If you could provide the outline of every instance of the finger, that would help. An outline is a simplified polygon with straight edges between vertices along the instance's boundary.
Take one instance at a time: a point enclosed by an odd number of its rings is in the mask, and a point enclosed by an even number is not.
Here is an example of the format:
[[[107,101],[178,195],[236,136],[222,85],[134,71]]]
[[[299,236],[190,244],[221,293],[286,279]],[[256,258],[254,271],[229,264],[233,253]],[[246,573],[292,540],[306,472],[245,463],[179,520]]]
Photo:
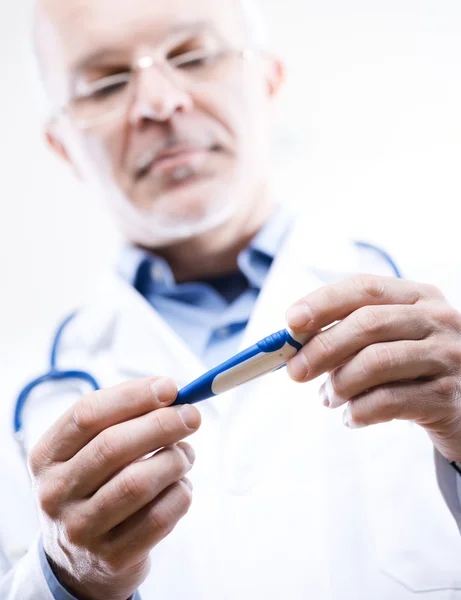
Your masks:
[[[105,534],[152,502],[166,489],[183,478],[191,469],[195,460],[195,454],[191,446],[185,443],[180,443],[163,449],[148,459],[136,462],[127,467],[100,489],[87,501],[81,505],[82,516],[76,516],[85,523],[81,527],[93,538]]]
[[[189,509],[192,501],[192,491],[190,482],[184,479],[166,489],[157,499],[110,532],[106,538],[106,553],[114,558],[125,569],[135,565],[153,548],[168,535],[169,535],[181,518],[185,516]]]
[[[67,461],[86,445],[102,431],[113,425],[138,417],[159,408],[167,406],[175,400],[177,393],[177,389],[173,381],[165,378],[155,378],[129,382],[110,388],[88,394],[63,414],[53,426],[47,431],[31,454],[29,461],[32,472],[41,467],[45,467],[55,462]]]
[[[201,420],[200,414],[196,407],[191,405],[183,405],[156,410],[137,419],[116,425],[102,432],[66,464],[68,483],[67,488],[68,498],[83,498],[96,491],[121,469],[127,465],[161,448],[172,445],[193,434],[199,428]]]
[[[453,411],[454,399],[457,393],[457,382],[454,376],[446,376],[429,381],[412,381],[387,384],[373,389],[366,393],[351,400],[348,404],[343,416],[344,424],[351,429],[357,429],[398,419],[413,421],[424,427],[442,421]]]
[[[336,408],[344,404],[351,399],[375,387],[394,382],[424,378],[431,378],[443,372],[446,368],[443,354],[440,350],[439,345],[432,340],[422,341],[403,341],[371,345],[360,352],[353,358],[342,366],[333,371],[321,389],[321,393],[325,406]]]
[[[296,332],[309,332],[318,330],[344,318],[359,308],[370,305],[389,305],[398,304],[411,305],[430,298],[443,298],[441,292],[433,286],[389,277],[382,277],[370,275],[358,275],[353,277],[321,288],[308,295],[292,306],[287,313],[287,320],[290,327]]]
[[[314,336],[287,365],[290,377],[296,381],[306,382],[338,367],[368,345],[380,342],[390,342],[404,339],[411,340],[421,340],[433,332],[437,326],[435,321],[422,306],[414,306],[398,305],[394,306],[385,305],[383,306],[368,306],[360,308],[340,322]]]

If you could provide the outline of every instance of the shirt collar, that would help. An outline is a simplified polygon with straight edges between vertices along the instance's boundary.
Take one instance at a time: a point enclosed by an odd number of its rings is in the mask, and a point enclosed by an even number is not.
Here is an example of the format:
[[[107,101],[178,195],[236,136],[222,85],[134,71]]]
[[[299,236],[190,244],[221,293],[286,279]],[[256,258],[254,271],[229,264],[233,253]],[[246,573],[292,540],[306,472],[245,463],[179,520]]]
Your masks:
[[[241,252],[238,258],[238,265],[241,271],[247,278],[251,286],[259,290],[261,289],[274,259],[279,251],[292,223],[292,215],[286,208],[279,206],[275,212],[260,231],[253,239],[247,248]]]
[[[281,247],[286,235],[291,227],[293,220],[293,215],[288,209],[279,205],[274,213],[259,232],[250,243],[248,249],[257,251],[274,259]]]
[[[251,286],[260,289],[275,257],[280,249],[293,221],[292,215],[285,207],[279,206],[274,213],[250,243],[248,247],[241,252],[238,258],[238,265],[241,271],[247,278]],[[152,280],[171,290],[178,285],[171,269],[166,261],[154,253],[150,253],[137,247],[127,244],[122,247],[117,265],[117,273],[130,284],[136,287],[140,276],[145,277],[147,269]]]

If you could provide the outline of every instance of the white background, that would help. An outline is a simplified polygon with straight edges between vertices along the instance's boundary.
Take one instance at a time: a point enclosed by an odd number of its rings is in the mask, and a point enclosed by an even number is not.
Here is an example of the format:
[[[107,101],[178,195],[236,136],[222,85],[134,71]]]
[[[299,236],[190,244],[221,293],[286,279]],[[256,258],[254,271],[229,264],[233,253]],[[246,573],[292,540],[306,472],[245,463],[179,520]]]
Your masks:
[[[325,246],[337,232],[374,241],[390,250],[409,271],[418,263],[430,267],[430,277],[442,284],[454,300],[461,281],[457,266],[461,246],[459,230],[461,187],[461,6],[460,0],[264,0],[273,44],[287,60],[288,82],[280,103],[279,152],[277,156],[276,181],[281,201],[292,202],[308,216],[312,227],[323,229]],[[47,152],[41,140],[41,122],[31,74],[28,4],[20,0],[0,0],[0,189],[0,372],[18,383],[46,365],[45,346],[57,321],[77,306],[103,269],[113,262],[118,241],[110,220],[97,201],[74,181],[71,173]]]

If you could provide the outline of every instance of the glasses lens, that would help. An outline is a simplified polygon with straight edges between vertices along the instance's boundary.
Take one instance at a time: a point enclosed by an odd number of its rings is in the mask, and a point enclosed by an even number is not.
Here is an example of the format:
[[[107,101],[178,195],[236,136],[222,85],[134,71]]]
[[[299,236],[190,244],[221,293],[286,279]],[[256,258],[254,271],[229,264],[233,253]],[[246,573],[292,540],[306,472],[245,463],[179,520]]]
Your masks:
[[[116,112],[128,105],[132,89],[132,75],[129,73],[121,73],[106,77],[87,85],[85,93],[78,96],[72,101],[71,108],[72,114],[76,121],[83,124],[96,122],[106,116]]]
[[[224,50],[214,50],[212,51],[203,49],[185,53],[173,58],[169,62],[170,66],[179,74],[193,83],[196,82],[205,82],[217,80],[226,76],[234,66],[237,53]]]

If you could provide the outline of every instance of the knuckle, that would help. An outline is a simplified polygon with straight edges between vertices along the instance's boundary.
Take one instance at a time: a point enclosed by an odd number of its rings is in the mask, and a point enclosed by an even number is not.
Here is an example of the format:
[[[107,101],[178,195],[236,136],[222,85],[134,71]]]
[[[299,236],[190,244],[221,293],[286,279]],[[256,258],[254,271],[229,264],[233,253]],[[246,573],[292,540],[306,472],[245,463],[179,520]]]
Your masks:
[[[55,495],[50,487],[46,485],[42,485],[37,491],[37,499],[40,510],[44,513],[50,518],[54,518],[57,516],[59,503],[58,503]]]
[[[435,379],[432,384],[433,393],[440,402],[444,404],[452,401],[457,397],[458,393],[458,381],[456,377],[450,375],[450,376],[443,377]]]
[[[461,331],[461,314],[449,305],[442,304],[437,307],[436,312],[436,318],[438,322],[442,324],[445,328],[453,329],[459,332]]]
[[[154,508],[150,513],[151,523],[155,530],[159,532],[164,536],[169,535],[173,530],[177,523],[188,511],[192,502],[192,492],[185,484],[178,482],[171,490],[169,502]]]
[[[117,440],[115,436],[110,433],[110,431],[105,431],[99,435],[96,441],[96,448],[95,450],[96,456],[100,463],[111,463],[116,455],[117,457],[120,440]]]
[[[64,481],[61,477],[52,477],[38,487],[36,494],[39,507],[44,514],[53,519],[59,515],[61,508],[66,488],[66,485]]]
[[[68,541],[73,545],[78,546],[83,544],[86,538],[87,524],[86,517],[78,512],[74,510],[72,516],[65,523],[65,531]]]
[[[145,498],[149,493],[151,487],[148,480],[142,478],[136,475],[136,473],[130,470],[126,470],[120,477],[117,488],[118,488],[118,496],[124,500],[128,499],[130,501],[139,501],[140,498]]]
[[[379,298],[384,294],[385,290],[385,285],[384,280],[380,279],[379,277],[367,274],[360,274],[352,277],[352,282],[354,286],[359,292],[363,296],[367,298]]]
[[[355,318],[358,329],[367,335],[379,333],[387,329],[388,324],[388,320],[384,317],[383,313],[375,308],[368,306],[357,310],[355,314]]]
[[[370,360],[373,372],[389,370],[395,366],[398,362],[396,354],[388,345],[380,344],[375,346],[370,350],[371,356]]]
[[[453,343],[447,346],[447,354],[448,360],[450,364],[450,371],[454,374],[460,374],[461,368],[461,343],[458,341],[457,343]]]
[[[378,422],[389,421],[398,417],[401,411],[399,399],[393,386],[383,386],[373,390],[359,401],[350,403],[350,412],[353,419],[358,425],[367,426],[372,425]]]
[[[377,410],[379,410],[381,420],[390,421],[399,418],[405,410],[405,407],[398,392],[398,387],[391,385],[380,388],[377,393],[374,404]]]
[[[150,515],[150,519],[153,529],[159,533],[164,536],[169,535],[173,530],[177,522],[177,517],[172,510],[163,507],[151,511]]]
[[[91,396],[85,396],[76,404],[72,413],[72,421],[75,428],[80,434],[87,434],[92,431],[95,420],[95,414],[94,407],[91,400]]]
[[[125,567],[127,558],[126,551],[123,549],[116,550],[112,548],[104,560],[104,571],[110,576],[117,576]]]
[[[388,410],[393,410],[393,414],[396,416],[401,403],[399,396],[397,392],[397,387],[391,385],[380,388],[376,396],[376,404],[383,407]]]
[[[366,377],[372,376],[381,371],[389,369],[394,362],[392,353],[387,345],[375,345],[369,347],[358,355],[359,360],[362,371]]]
[[[186,459],[184,452],[179,448],[175,446],[167,448],[165,452],[165,456],[167,460],[167,469],[169,474],[175,479],[179,479],[190,469],[190,465]]]
[[[312,356],[314,356],[316,361],[320,363],[326,360],[330,357],[334,350],[334,345],[331,334],[327,329],[313,338],[311,342],[313,349]],[[307,356],[306,359],[307,362]]]
[[[140,386],[138,382],[135,382],[135,387],[131,384],[126,384],[122,394],[124,399],[135,406],[141,411],[143,411],[147,408],[151,409],[155,408],[156,404],[155,394],[152,393],[152,389],[147,380]]]
[[[177,485],[174,503],[175,501],[176,508],[174,512],[178,515],[177,518],[178,519],[185,515],[189,509],[191,505],[192,501],[192,492],[188,486],[182,481],[177,484]]]
[[[373,411],[370,405],[370,402],[368,398],[368,402],[358,401],[353,401],[349,402],[349,409],[348,407],[349,414],[355,424],[361,427],[365,427],[373,424]]]
[[[445,298],[443,294],[439,288],[436,285],[427,283],[423,285],[423,288],[425,297],[432,298],[443,299]]]
[[[153,429],[156,433],[161,439],[166,439],[170,438],[175,428],[174,420],[171,418],[173,413],[170,409],[160,409],[152,413]],[[177,415],[177,411],[174,411],[175,415],[177,416],[178,424],[181,422],[179,415]]]

